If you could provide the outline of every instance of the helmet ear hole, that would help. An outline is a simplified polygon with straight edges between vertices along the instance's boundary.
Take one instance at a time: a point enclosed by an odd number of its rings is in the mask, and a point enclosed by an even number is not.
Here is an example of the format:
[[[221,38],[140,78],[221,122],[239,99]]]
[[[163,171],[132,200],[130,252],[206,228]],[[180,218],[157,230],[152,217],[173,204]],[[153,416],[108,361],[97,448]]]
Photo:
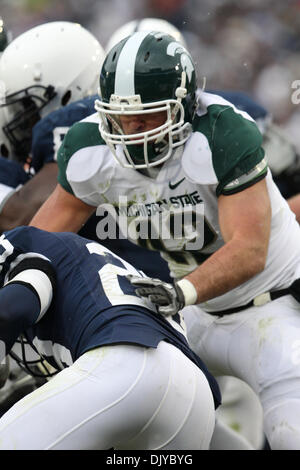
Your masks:
[[[68,105],[66,104],[70,101],[72,94],[72,93],[69,89],[62,97],[61,100],[61,105],[63,106]]]

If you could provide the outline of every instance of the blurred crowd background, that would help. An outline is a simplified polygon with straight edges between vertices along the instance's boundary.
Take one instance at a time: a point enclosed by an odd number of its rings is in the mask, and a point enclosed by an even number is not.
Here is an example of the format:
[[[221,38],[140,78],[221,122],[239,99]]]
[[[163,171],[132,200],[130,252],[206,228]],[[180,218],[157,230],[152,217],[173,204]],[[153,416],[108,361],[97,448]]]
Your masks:
[[[241,90],[248,93],[269,110],[275,120],[300,150],[300,103],[292,99],[300,85],[300,0],[68,0],[0,0],[0,13],[13,37],[36,25],[47,21],[66,20],[79,22],[91,31],[99,40],[104,48],[113,32],[128,21],[145,17],[163,18],[176,26],[183,34],[196,63],[200,86],[202,83],[201,77],[206,76],[206,87],[210,89]]]

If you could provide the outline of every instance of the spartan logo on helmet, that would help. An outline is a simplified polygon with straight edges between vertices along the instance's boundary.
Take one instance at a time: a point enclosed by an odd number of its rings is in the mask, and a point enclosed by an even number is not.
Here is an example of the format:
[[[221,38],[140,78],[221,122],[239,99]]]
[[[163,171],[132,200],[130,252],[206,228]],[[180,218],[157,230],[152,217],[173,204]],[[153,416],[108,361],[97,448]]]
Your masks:
[[[186,49],[171,36],[161,32],[137,32],[124,39],[114,46],[107,55],[100,74],[100,90],[101,100],[96,101],[96,108],[100,117],[99,129],[102,137],[110,148],[114,156],[122,166],[137,169],[148,168],[162,164],[171,156],[174,149],[186,142],[191,133],[191,124],[196,110],[196,80],[195,69],[192,58]],[[124,134],[120,120],[120,116],[144,115],[159,112],[165,112],[165,121],[162,125],[146,131],[133,134]]]
[[[177,53],[179,53],[181,62],[182,69],[186,71],[189,80],[193,79],[192,78],[192,75],[195,71],[193,62],[192,61],[190,56],[184,47],[180,44],[176,42],[172,42],[174,43],[170,43],[167,49],[167,54],[173,56]]]

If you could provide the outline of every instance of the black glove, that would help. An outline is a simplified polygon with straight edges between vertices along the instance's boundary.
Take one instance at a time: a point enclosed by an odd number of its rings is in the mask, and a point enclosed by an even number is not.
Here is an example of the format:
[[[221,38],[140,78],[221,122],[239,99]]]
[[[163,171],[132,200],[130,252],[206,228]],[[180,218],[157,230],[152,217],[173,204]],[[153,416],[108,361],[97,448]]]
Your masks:
[[[144,278],[132,275],[128,275],[127,278],[136,289],[136,293],[139,297],[147,299],[156,305],[159,313],[166,316],[174,315],[185,306],[185,299],[181,288],[176,283],[172,284],[164,282],[159,279],[151,278]]]

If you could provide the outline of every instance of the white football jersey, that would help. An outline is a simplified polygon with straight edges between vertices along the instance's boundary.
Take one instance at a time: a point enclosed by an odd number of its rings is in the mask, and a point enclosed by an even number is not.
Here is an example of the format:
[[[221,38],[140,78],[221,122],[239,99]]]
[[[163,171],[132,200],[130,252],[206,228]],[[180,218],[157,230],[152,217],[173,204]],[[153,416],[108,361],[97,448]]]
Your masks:
[[[203,93],[201,106],[193,124],[194,131],[184,147],[179,147],[157,172],[155,176],[150,177],[137,170],[121,167],[101,138],[98,128],[99,122],[96,114],[76,124],[68,133],[60,150],[58,162],[60,167],[59,182],[67,190],[86,203],[97,207],[97,215],[105,215],[105,209],[114,217],[100,220],[96,231],[100,240],[105,231],[113,238],[115,232],[113,220],[116,219],[124,235],[134,242],[150,249],[159,250],[168,263],[173,278],[181,278],[193,270],[224,244],[218,221],[218,196],[222,194],[229,195],[242,190],[261,179],[266,178],[272,209],[271,231],[267,261],[264,271],[227,293],[202,304],[202,308],[207,311],[216,311],[243,305],[261,293],[288,286],[300,273],[296,271],[300,263],[300,229],[293,214],[274,183],[261,147],[262,138],[253,119],[247,113],[238,110],[224,99],[212,94]],[[120,148],[118,158],[126,159]]]

